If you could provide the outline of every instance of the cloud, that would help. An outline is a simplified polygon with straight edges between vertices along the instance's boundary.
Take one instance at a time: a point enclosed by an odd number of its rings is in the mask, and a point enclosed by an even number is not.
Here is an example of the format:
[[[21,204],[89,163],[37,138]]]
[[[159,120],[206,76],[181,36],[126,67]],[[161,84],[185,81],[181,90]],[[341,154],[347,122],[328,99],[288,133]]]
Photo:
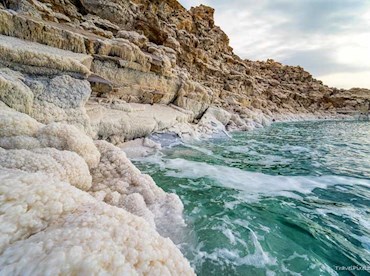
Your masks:
[[[324,80],[330,80],[330,85],[344,87],[341,78],[345,75],[346,82],[345,86],[351,85],[351,78],[353,78],[353,86],[358,86],[359,79],[364,78],[370,79],[370,1],[358,0],[343,0],[339,1],[331,0],[232,0],[227,1],[221,0],[179,0],[188,8],[202,3],[216,8],[216,22],[228,34],[232,46],[237,54],[244,58],[255,60],[263,60],[271,58],[290,65],[300,65],[308,70],[315,76]],[[365,84],[370,88],[366,81],[359,82]]]
[[[353,72],[340,73],[336,73],[320,76],[319,77],[323,82],[330,86],[333,86],[348,89],[355,87],[366,88],[370,88],[370,70],[368,71],[359,72],[351,73]]]
[[[212,3],[208,3],[208,1],[198,0],[179,0],[179,1],[185,8],[190,9],[192,7],[197,6],[201,4],[206,4],[204,5],[212,6]]]
[[[310,72],[314,72],[318,75],[325,75],[334,73],[359,72],[370,70],[370,64],[366,65],[347,63],[342,63],[336,59],[335,53],[332,49],[328,48],[324,49],[320,48],[320,49],[311,50],[293,51],[280,61],[284,63],[284,64],[305,66],[303,67]]]
[[[284,17],[289,18],[289,23],[294,23],[282,27],[286,30],[309,33],[319,33],[323,34],[328,33],[332,34],[340,32],[352,27],[361,20],[358,16],[364,9],[369,7],[368,2],[361,0],[343,0],[339,1],[321,0],[303,0],[299,1],[285,0],[276,0],[274,1],[270,1],[264,6],[265,16],[272,12],[277,13]]]

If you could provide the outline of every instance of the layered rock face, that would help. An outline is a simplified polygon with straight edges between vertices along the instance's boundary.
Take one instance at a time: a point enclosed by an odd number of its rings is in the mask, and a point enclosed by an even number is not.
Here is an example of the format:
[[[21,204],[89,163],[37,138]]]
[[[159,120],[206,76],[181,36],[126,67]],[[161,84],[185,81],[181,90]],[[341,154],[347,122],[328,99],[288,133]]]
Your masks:
[[[191,113],[184,121],[197,122],[211,105],[219,107],[233,114],[228,124],[230,129],[246,129],[273,119],[280,119],[293,114],[335,114],[336,109],[348,108],[355,110],[366,104],[370,96],[361,97],[361,92],[354,90],[348,92],[350,97],[343,96],[343,91],[325,86],[300,67],[285,66],[272,60],[265,62],[257,62],[241,59],[232,52],[227,35],[213,22],[214,9],[202,5],[188,10],[184,9],[178,2],[173,0],[159,1],[134,0],[128,1],[86,0],[49,1],[7,0],[1,13],[2,22],[0,30],[2,34],[28,40],[71,51],[90,55],[92,59],[90,80],[94,96],[108,99],[108,103],[119,100],[129,103],[160,104],[172,104]],[[109,136],[116,143],[142,136],[142,133],[123,136],[112,132]],[[95,133],[98,137],[101,130],[95,128]],[[103,125],[101,119],[93,125]],[[175,119],[171,124],[178,123]]]
[[[166,193],[155,184],[153,180],[136,169],[119,146],[130,140],[146,137],[155,132],[172,132],[184,139],[236,129],[246,130],[265,125],[274,119],[296,118],[300,116],[336,116],[338,111],[352,111],[366,107],[370,99],[370,91],[362,89],[340,90],[326,86],[299,67],[285,66],[274,61],[258,62],[243,60],[234,54],[226,35],[214,22],[212,8],[202,6],[186,10],[175,0],[5,0],[0,3],[0,224],[0,275],[41,274],[111,274],[192,275],[193,271],[188,263],[168,237],[173,237],[173,229],[181,229],[184,225],[182,214],[183,205],[176,195]],[[161,146],[147,139],[133,141],[156,148]]]

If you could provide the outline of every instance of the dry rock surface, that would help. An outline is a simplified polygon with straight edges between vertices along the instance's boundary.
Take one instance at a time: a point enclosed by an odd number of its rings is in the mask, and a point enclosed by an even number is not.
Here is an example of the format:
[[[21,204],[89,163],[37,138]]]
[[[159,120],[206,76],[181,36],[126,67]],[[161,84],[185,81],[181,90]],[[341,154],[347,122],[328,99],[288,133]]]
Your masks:
[[[142,174],[129,160],[124,151],[134,157],[144,155],[161,147],[161,133],[172,133],[167,136],[180,140],[208,137],[217,133],[227,135],[227,130],[249,130],[267,125],[274,120],[339,117],[358,112],[369,112],[370,90],[357,88],[345,90],[328,87],[300,67],[286,66],[272,60],[262,61],[243,60],[232,52],[227,35],[214,22],[214,9],[202,5],[186,11],[176,0],[2,0],[0,7],[0,275],[75,275],[191,275],[195,273],[170,238],[174,237],[173,229],[181,229],[185,225],[182,215],[183,206],[177,195],[166,193],[154,183],[150,176]]]

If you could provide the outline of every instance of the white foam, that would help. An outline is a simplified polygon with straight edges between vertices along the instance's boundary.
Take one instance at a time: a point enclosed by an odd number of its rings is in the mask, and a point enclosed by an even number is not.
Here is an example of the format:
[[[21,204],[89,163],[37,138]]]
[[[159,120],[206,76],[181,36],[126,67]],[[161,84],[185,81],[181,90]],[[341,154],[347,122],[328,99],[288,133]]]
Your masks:
[[[204,154],[209,155],[213,155],[213,152],[210,150],[203,148],[193,145],[189,144],[181,144],[184,146],[188,148],[190,148],[196,151],[198,151]]]
[[[240,153],[249,153],[251,150],[252,149],[248,146],[228,146],[230,147],[226,147],[226,151],[227,150],[231,152]]]
[[[360,209],[356,207],[346,204],[342,206],[327,206],[320,208],[316,208],[315,211],[319,214],[323,216],[325,216],[328,214],[334,214],[334,215],[349,219],[353,221],[357,224],[360,225],[365,229],[370,229],[370,221],[368,220],[368,216]]]
[[[223,233],[224,236],[227,237],[232,245],[236,245],[239,240],[239,238],[235,236],[232,230],[224,225],[220,226],[219,224],[218,226],[212,227],[212,230],[217,230]]]
[[[326,188],[329,186],[338,184],[355,185],[362,185],[370,187],[370,181],[361,179],[347,177],[333,176],[319,176],[315,177],[305,176],[276,176],[255,172],[244,171],[240,169],[217,165],[211,165],[206,163],[198,162],[178,158],[158,162],[168,170],[165,175],[178,178],[186,178],[193,179],[206,178],[214,180],[217,184],[221,186],[246,192],[248,194],[276,195],[289,196],[295,195],[287,192],[298,192],[304,194],[311,193],[314,188]]]
[[[250,254],[244,255],[246,251],[233,250],[225,248],[216,248],[213,252],[209,253],[203,251],[199,251],[199,256],[203,259],[209,259],[215,261],[219,263],[230,264],[237,266],[247,265],[252,266],[259,268],[264,268],[267,266],[276,266],[277,262],[276,258],[271,257],[268,253],[263,250],[261,245],[258,240],[256,234],[249,228],[250,233],[250,237],[253,244],[254,252]]]
[[[198,255],[202,259],[207,259],[212,260],[219,263],[227,264],[231,264],[235,266],[243,266],[241,265],[253,266],[259,268],[264,268],[267,266],[272,266],[276,265],[276,258],[270,257],[267,253],[262,250],[262,248],[257,246],[255,249],[255,253],[243,256],[239,250],[232,250],[224,248],[216,248],[213,252],[209,253],[203,251]]]

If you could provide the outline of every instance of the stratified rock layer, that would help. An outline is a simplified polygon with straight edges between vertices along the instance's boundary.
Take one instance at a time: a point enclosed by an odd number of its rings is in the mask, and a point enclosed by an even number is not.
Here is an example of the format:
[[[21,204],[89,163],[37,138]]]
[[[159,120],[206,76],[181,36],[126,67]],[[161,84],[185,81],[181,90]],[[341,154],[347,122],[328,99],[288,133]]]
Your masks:
[[[105,98],[123,100],[127,102],[154,104],[173,104],[193,113],[192,121],[201,117],[209,106],[217,106],[235,114],[228,123],[231,128],[248,129],[251,121],[256,121],[255,117],[261,117],[260,111],[268,120],[282,118],[287,114],[325,113],[326,115],[335,114],[337,109],[345,109],[358,110],[369,101],[369,93],[363,90],[349,90],[350,97],[342,96],[345,91],[325,86],[300,67],[285,66],[272,60],[257,62],[241,59],[233,53],[228,37],[213,21],[214,9],[202,5],[186,11],[177,1],[170,0],[162,1],[132,0],[118,1],[97,0],[61,1],[19,1],[9,0],[5,3],[10,10],[1,10],[1,33],[63,49],[92,56],[91,70],[95,74],[89,78],[95,95]]]

